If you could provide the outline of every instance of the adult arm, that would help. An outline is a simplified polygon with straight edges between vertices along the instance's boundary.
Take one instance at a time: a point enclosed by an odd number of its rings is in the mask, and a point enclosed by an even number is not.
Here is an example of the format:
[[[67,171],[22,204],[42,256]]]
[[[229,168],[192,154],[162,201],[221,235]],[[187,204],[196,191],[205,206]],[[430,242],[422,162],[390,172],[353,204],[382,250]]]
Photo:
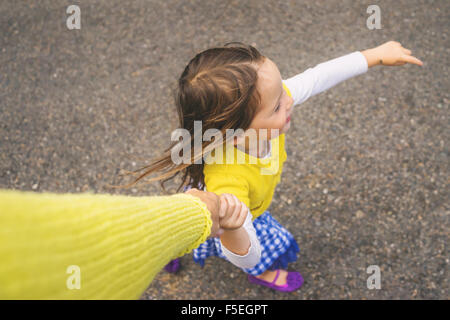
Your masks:
[[[187,253],[206,240],[211,231],[211,218],[207,206],[199,198],[186,194],[178,194],[171,196],[149,197],[135,197],[119,195],[93,194],[61,194],[24,192],[13,190],[0,190],[0,299],[137,299],[149,285],[156,274],[171,260]]]

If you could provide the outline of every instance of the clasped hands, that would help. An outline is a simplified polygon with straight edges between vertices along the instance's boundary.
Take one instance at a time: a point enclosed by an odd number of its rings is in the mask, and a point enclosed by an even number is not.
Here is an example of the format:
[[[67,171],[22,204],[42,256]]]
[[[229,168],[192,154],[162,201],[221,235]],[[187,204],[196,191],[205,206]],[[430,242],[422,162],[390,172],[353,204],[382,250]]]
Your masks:
[[[245,221],[247,216],[248,210],[247,206],[239,200],[234,195],[225,193],[217,196],[214,192],[201,191],[195,188],[193,188],[186,191],[186,193],[199,198],[203,202],[205,203],[211,214],[212,224],[210,237],[219,237],[223,234],[224,230],[235,230],[241,227]]]

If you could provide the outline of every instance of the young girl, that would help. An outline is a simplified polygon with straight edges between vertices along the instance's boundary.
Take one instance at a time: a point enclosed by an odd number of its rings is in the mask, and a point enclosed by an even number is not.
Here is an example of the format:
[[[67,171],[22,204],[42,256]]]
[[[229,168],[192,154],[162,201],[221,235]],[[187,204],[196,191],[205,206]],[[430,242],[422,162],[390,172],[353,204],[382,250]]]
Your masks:
[[[390,41],[382,45],[361,52],[357,51],[326,62],[288,79],[283,81],[275,62],[260,54],[254,47],[236,42],[229,43],[222,47],[211,48],[196,55],[185,68],[178,82],[178,93],[176,101],[181,128],[188,130],[191,135],[190,148],[191,162],[177,164],[172,161],[171,153],[176,143],[166,150],[166,154],[150,165],[136,171],[146,170],[133,183],[152,173],[163,170],[161,175],[149,180],[169,180],[182,172],[181,187],[186,185],[203,188],[217,194],[233,194],[248,207],[262,249],[260,261],[253,268],[240,268],[247,273],[250,282],[282,291],[294,291],[304,283],[300,273],[286,270],[289,263],[296,261],[299,248],[292,234],[276,221],[268,211],[276,186],[280,180],[283,164],[287,156],[285,150],[285,133],[289,130],[293,107],[349,78],[362,74],[375,65],[397,66],[407,63],[422,65],[421,61],[411,55],[411,51],[402,47],[398,42]],[[194,252],[194,260],[202,265],[208,256],[217,256],[227,259],[220,240],[212,238],[200,245]],[[209,129],[219,129],[222,139],[203,142],[201,151],[192,143],[199,134],[194,131],[194,121],[202,121],[202,135]],[[234,161],[211,163],[211,156],[218,150],[216,145],[213,153],[206,147],[221,141],[231,141],[235,145],[223,144],[223,156]],[[230,138],[226,134],[227,129],[244,129],[244,136]],[[249,138],[254,132],[263,143],[250,147]],[[244,158],[244,163],[237,161]]]

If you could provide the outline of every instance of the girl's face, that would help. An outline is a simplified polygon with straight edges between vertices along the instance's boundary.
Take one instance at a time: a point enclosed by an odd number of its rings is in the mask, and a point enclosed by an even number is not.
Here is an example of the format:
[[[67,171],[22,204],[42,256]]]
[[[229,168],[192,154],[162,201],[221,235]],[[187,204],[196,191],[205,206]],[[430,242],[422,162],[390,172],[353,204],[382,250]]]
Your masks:
[[[268,140],[275,138],[279,135],[285,133],[290,127],[290,123],[292,111],[293,100],[283,88],[281,75],[275,63],[266,57],[264,62],[261,66],[258,71],[257,89],[261,96],[261,104],[254,118],[251,123],[250,128],[255,129],[259,132],[259,129],[266,129]],[[271,129],[278,129],[278,132],[271,133]]]

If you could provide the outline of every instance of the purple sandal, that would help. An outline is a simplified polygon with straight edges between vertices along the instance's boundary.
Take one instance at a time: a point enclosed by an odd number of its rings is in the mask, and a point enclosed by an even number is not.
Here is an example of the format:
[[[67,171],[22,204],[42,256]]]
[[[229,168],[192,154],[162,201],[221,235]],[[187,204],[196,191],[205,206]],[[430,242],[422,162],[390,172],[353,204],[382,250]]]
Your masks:
[[[180,259],[178,258],[169,262],[164,268],[165,271],[171,273],[176,273],[178,270],[180,266]]]
[[[272,282],[265,281],[261,279],[259,279],[252,275],[248,275],[248,280],[252,283],[265,286],[273,289],[279,291],[286,292],[290,292],[298,289],[303,285],[304,280],[300,273],[296,272],[288,272],[286,280],[287,283],[283,285],[277,285],[275,284],[278,278],[280,273],[280,269],[278,269],[275,277]]]

